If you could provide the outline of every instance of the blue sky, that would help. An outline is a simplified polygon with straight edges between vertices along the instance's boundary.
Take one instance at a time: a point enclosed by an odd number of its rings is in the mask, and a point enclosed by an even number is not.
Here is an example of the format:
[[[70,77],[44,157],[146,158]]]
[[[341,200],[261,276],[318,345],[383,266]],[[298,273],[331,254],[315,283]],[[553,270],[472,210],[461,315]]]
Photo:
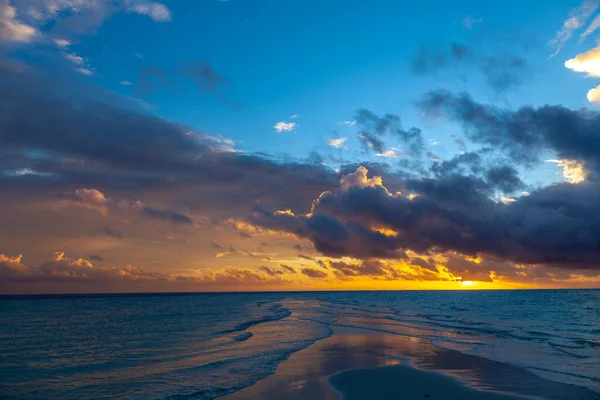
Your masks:
[[[233,1],[165,2],[172,14],[171,22],[156,22],[142,15],[118,13],[105,20],[95,33],[75,36],[69,49],[86,60],[94,75],[88,78],[94,83],[127,96],[139,97],[157,115],[236,140],[240,149],[306,157],[312,150],[328,152],[327,138],[348,137],[346,145],[360,157],[359,144],[353,139],[358,130],[338,123],[353,120],[355,110],[364,108],[380,114],[394,113],[400,116],[404,125],[422,127],[425,136],[438,142],[438,151],[450,155],[454,150],[446,132],[424,126],[412,103],[430,89],[445,88],[455,91],[467,90],[480,101],[519,106],[525,104],[562,104],[573,107],[583,106],[586,82],[563,67],[564,57],[550,58],[546,44],[568,12],[577,2],[562,2],[560,6],[547,7],[543,2],[435,2],[423,7],[415,3],[384,1],[373,4],[361,1],[337,2],[305,1]],[[456,71],[442,71],[430,76],[418,76],[410,71],[411,60],[422,45],[443,45],[458,42],[491,50],[514,47],[514,39],[530,43],[520,54],[527,60],[532,75],[521,86],[498,93],[485,85],[477,74],[468,70],[466,79]],[[227,105],[213,94],[192,88],[189,82],[175,82],[158,88],[152,93],[141,95],[136,91],[139,68],[146,66],[157,66],[173,75],[182,63],[191,60],[206,62],[228,82],[222,89]],[[294,122],[297,126],[293,132],[276,133],[273,128],[277,121]],[[465,26],[466,18],[473,21],[471,26]],[[129,87],[119,82],[131,82]]]

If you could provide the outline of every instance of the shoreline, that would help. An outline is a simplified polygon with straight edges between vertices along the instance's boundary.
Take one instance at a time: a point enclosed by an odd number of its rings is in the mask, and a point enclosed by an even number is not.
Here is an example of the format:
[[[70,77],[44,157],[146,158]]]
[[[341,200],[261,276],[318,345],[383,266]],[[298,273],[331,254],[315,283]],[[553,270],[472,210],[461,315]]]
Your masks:
[[[583,387],[548,380],[524,369],[508,364],[437,347],[427,340],[412,336],[405,336],[347,328],[334,327],[331,336],[317,341],[310,346],[293,354],[278,364],[274,373],[250,386],[220,397],[224,400],[263,399],[268,400],[290,399],[305,400],[362,400],[402,398],[409,399],[465,399],[502,400],[535,399],[600,400],[600,394]]]

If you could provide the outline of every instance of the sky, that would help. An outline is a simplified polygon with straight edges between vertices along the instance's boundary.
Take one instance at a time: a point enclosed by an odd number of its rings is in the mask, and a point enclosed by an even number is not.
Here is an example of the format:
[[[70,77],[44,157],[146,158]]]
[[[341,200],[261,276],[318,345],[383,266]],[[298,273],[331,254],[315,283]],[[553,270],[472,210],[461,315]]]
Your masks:
[[[434,1],[429,3],[389,1],[204,0],[192,1],[102,0],[0,0],[0,293],[94,293],[103,292],[432,289],[500,289],[600,287],[600,29],[600,0],[545,2]]]

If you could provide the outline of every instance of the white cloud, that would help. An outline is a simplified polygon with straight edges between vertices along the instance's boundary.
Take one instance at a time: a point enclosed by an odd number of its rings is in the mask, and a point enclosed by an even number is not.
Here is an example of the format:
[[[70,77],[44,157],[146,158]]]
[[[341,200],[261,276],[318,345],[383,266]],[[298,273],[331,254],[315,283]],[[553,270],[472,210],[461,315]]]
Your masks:
[[[54,43],[59,47],[64,48],[70,46],[71,42],[65,39],[53,39]]]
[[[551,39],[548,43],[553,49],[552,57],[558,54],[567,42],[572,37],[573,32],[583,27],[586,22],[591,15],[599,7],[599,0],[587,0],[580,6],[574,9],[569,13],[569,17],[564,22],[561,28],[556,33],[553,39]]]
[[[344,121],[336,123],[339,125],[343,125],[350,126],[350,127],[356,125],[357,121],[355,120],[351,120],[353,121]]]
[[[597,47],[584,53],[579,54],[575,57],[566,61],[564,65],[569,69],[576,72],[585,73],[591,77],[600,77],[600,47]],[[590,102],[600,102],[600,85],[588,91],[587,98]]]
[[[593,103],[597,103],[600,102],[600,85],[595,88],[590,89],[587,94],[587,100]]]
[[[14,42],[27,43],[32,41],[38,34],[37,29],[16,19],[17,10],[7,2],[0,2],[0,41],[9,42]]]
[[[81,57],[75,54],[72,54],[68,53],[64,55],[67,59],[75,64],[80,65],[84,65],[84,59]]]
[[[600,77],[600,46],[593,49],[583,53],[579,54],[574,58],[570,59],[565,62],[565,67],[572,70],[576,72],[586,73],[590,76]]]
[[[462,26],[467,30],[471,30],[475,24],[484,22],[482,18],[473,18],[472,16],[468,15],[467,14],[461,21]]]
[[[328,141],[330,145],[331,146],[335,148],[347,150],[347,147],[343,145],[346,142],[347,138],[332,138],[328,140]]]
[[[428,142],[432,145],[434,146],[438,144],[438,141],[434,139],[428,139]]]
[[[138,52],[135,52],[134,54],[137,58],[142,59],[144,59],[144,56]]]
[[[74,70],[84,75],[89,76],[93,75],[93,72],[91,70],[84,68],[77,68]]]
[[[21,0],[10,3],[6,0],[0,0],[0,42],[17,42],[28,43],[33,41],[36,36],[41,36],[39,29],[49,23],[60,26],[62,31],[71,31],[78,34],[92,31],[101,26],[106,19],[116,12],[126,12],[135,13],[147,16],[157,22],[171,21],[171,12],[163,3],[143,0]],[[70,43],[65,39],[48,39],[53,41],[58,47],[66,47]],[[77,23],[61,24],[65,20],[74,21],[75,17]]]
[[[295,114],[295,113],[291,115],[290,118],[290,119],[294,119],[298,118],[298,114]]]
[[[171,21],[171,13],[169,9],[163,4],[155,2],[140,2],[142,3],[133,4],[129,7],[129,11],[150,17],[152,19],[157,22],[167,22]]]
[[[284,131],[291,131],[295,130],[296,126],[296,124],[297,123],[280,121],[281,122],[277,122],[274,126],[275,132],[276,130],[279,134],[280,133]]]
[[[368,170],[364,166],[360,166],[354,173],[350,173],[342,177],[340,181],[341,187],[344,190],[353,187],[369,187],[382,186],[382,178],[379,176],[374,176],[368,179]]]
[[[129,81],[121,81],[120,84],[125,86],[129,86],[133,84]]]
[[[582,163],[578,161],[574,160],[560,159],[561,160],[551,159],[550,160],[546,160],[546,162],[555,163],[562,168],[562,174],[565,180],[566,181],[574,184],[582,182],[587,178],[587,175],[584,168]]]
[[[593,19],[593,20],[585,31],[581,34],[580,38],[582,39],[593,33],[595,31],[600,27],[600,14]]]
[[[396,148],[391,148],[391,149],[383,151],[384,152],[378,153],[377,152],[376,156],[390,158],[394,158],[399,157],[399,153],[398,153]]]

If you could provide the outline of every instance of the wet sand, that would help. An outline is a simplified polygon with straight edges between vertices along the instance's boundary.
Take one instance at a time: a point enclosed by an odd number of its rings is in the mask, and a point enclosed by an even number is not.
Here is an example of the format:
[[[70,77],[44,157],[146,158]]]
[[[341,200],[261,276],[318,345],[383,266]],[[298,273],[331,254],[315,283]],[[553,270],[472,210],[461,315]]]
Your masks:
[[[407,399],[463,399],[504,400],[529,398],[579,400],[600,400],[599,394],[585,388],[549,381],[523,369],[506,364],[464,354],[457,351],[441,349],[420,338],[381,333],[364,330],[336,328],[332,336],[290,356],[290,358],[280,363],[274,374],[249,387],[223,397],[227,400],[256,399],[278,400],[285,399],[327,400],[342,399],[346,400]]]
[[[433,399],[456,400],[512,400],[525,398],[495,392],[478,390],[463,384],[449,376],[434,372],[428,372],[404,365],[393,365],[395,366],[365,369],[356,369],[344,371],[329,378],[329,383],[341,396],[345,400],[370,399],[374,400],[397,399]]]

